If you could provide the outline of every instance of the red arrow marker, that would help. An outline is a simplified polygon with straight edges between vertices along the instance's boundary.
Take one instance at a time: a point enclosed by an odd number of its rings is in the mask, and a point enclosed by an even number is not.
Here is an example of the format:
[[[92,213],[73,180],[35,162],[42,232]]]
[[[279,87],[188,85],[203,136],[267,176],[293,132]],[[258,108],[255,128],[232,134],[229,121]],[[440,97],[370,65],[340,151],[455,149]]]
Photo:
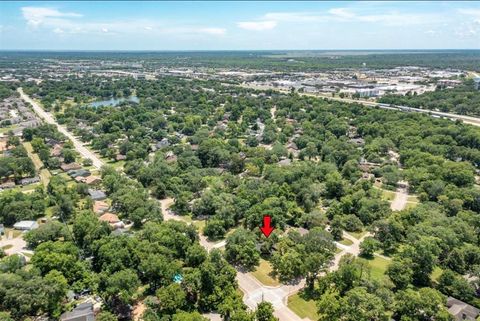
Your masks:
[[[268,238],[274,229],[275,228],[270,225],[271,223],[271,217],[267,215],[263,217],[263,227],[260,227],[261,232]]]

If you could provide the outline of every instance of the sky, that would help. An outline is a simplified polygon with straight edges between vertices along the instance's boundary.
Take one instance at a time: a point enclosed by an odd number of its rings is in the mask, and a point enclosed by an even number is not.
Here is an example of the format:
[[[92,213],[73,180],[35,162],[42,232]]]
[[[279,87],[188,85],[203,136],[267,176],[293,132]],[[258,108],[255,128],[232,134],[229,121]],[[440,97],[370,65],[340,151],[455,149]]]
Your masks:
[[[379,2],[360,2],[266,1],[262,2],[250,1],[180,1],[176,2],[132,1],[98,1],[94,2],[82,1],[29,1],[1,1],[0,6],[0,50],[288,50],[343,49],[480,49],[480,2],[471,1]]]

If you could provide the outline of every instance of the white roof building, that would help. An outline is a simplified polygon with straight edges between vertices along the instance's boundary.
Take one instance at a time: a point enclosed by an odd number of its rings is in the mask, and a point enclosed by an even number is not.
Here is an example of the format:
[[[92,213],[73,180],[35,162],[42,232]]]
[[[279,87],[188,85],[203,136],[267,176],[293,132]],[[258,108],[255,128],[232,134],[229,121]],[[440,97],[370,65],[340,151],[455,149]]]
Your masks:
[[[13,225],[14,229],[27,231],[35,229],[39,227],[38,223],[36,221],[32,221],[24,220],[25,221],[20,221],[16,223]]]

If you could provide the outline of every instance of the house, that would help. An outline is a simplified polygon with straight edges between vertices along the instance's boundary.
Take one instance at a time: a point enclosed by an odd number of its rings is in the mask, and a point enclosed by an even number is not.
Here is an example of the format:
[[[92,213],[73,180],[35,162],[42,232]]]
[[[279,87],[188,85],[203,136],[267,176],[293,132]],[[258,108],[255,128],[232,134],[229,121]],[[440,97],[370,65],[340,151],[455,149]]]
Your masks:
[[[106,222],[110,224],[114,224],[120,222],[120,220],[117,215],[116,215],[112,213],[106,213],[99,217],[100,222],[101,221],[102,221]]]
[[[291,159],[287,158],[286,159],[280,160],[277,164],[280,166],[287,166],[291,164]]]
[[[168,162],[173,162],[177,160],[177,156],[172,152],[174,151],[168,151],[165,156],[165,160]]]
[[[55,139],[49,138],[50,139],[46,139],[45,142],[48,145],[52,146],[59,145],[60,142],[59,141]]]
[[[106,213],[99,217],[99,219],[100,221],[107,222],[113,229],[124,228],[125,226],[123,222],[118,218],[118,216],[112,213]]]
[[[163,138],[163,139],[156,143],[155,148],[157,149],[161,149],[169,146],[170,144],[169,140],[167,138]]]
[[[362,138],[358,137],[356,138],[352,138],[348,141],[358,146],[363,146],[365,144],[365,140]]]
[[[127,157],[126,156],[121,154],[117,154],[115,158],[116,161],[119,161],[126,160]]]
[[[94,321],[95,319],[93,307],[93,304],[89,302],[85,303],[80,304],[71,311],[65,313],[60,316],[60,320],[63,321]]]
[[[102,214],[107,211],[110,207],[107,202],[101,201],[95,201],[93,207],[93,211],[97,214]]]
[[[469,321],[475,321],[480,314],[480,310],[464,302],[459,300],[452,297],[447,297],[447,306],[449,313],[453,316],[456,321],[468,320]]]
[[[2,184],[0,184],[0,190],[10,189],[15,187],[15,183],[10,181],[9,181],[7,182],[6,182]]]
[[[89,185],[93,185],[97,184],[101,182],[101,178],[97,176],[89,176],[85,178],[84,177],[83,182]]]
[[[13,228],[17,230],[28,231],[35,229],[39,227],[38,223],[35,221],[30,221],[24,220],[26,221],[20,221],[14,224],[13,227]]]
[[[40,182],[40,178],[37,176],[34,177],[26,178],[21,179],[20,182],[22,186],[23,186],[35,183]]]
[[[50,156],[54,157],[58,157],[61,156],[62,151],[63,147],[59,144],[57,144],[53,146],[53,148],[50,153]]]
[[[63,164],[59,167],[65,172],[67,172],[73,170],[77,170],[81,169],[81,166],[79,164],[73,162],[73,163],[66,164],[66,163]]]
[[[106,199],[106,195],[103,191],[94,189],[88,189],[88,192],[91,198],[96,201],[98,200],[102,200]]]
[[[71,170],[67,172],[69,176],[73,177],[71,178],[76,178],[81,176],[82,177],[87,177],[91,175],[91,172],[87,170],[83,169],[80,169],[76,170]]]

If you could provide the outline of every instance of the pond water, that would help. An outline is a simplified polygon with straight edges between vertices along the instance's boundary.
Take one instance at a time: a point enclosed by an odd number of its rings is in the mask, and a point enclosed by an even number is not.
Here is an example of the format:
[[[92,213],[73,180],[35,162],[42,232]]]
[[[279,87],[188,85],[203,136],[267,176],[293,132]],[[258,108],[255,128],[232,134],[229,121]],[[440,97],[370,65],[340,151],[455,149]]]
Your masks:
[[[121,103],[125,101],[139,103],[139,98],[135,96],[131,96],[127,98],[113,98],[113,97],[108,100],[96,101],[89,104],[89,106],[93,107],[106,106],[116,106]]]

